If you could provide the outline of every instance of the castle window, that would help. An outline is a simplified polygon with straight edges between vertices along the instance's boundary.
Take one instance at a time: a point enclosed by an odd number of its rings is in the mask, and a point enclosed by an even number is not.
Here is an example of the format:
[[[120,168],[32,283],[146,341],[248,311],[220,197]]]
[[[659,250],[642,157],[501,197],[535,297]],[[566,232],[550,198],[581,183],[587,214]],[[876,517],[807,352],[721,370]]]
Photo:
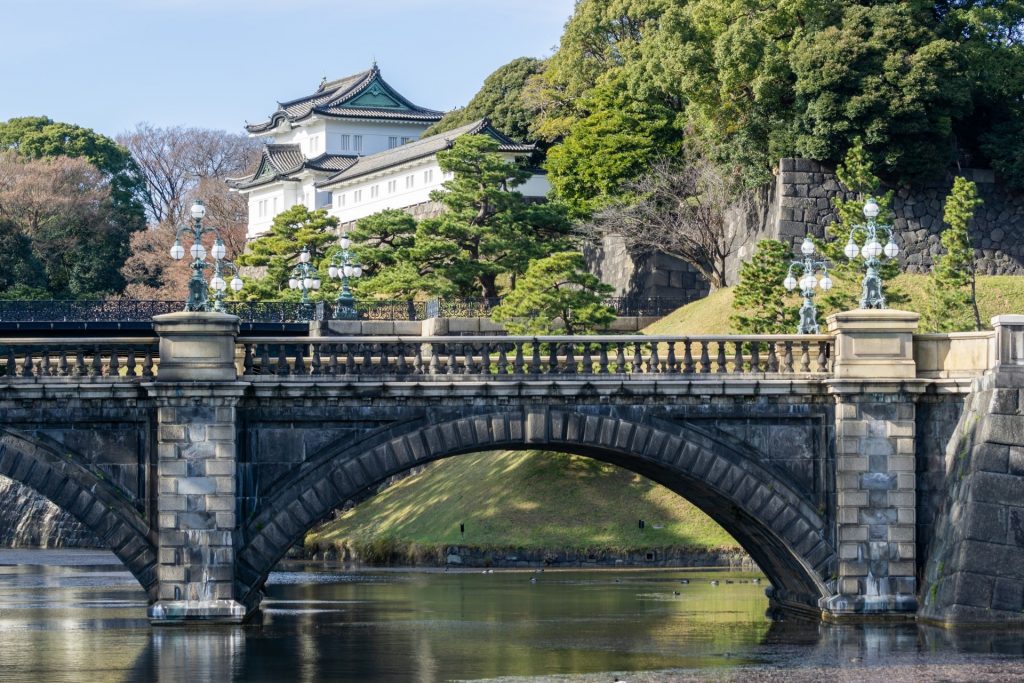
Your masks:
[[[405,185],[406,189],[410,189],[414,187],[415,178],[414,175],[408,175],[405,179]]]
[[[362,201],[362,190],[355,190],[353,193],[353,199],[354,203],[358,203]]]
[[[424,171],[424,184],[428,184],[433,182],[433,169],[429,169]]]
[[[379,185],[375,185],[370,188],[370,198],[373,199],[378,197],[379,193]]]
[[[340,149],[343,151],[348,151],[350,148],[350,134],[340,134]]]
[[[389,136],[388,141],[388,148],[393,149],[399,146],[399,138],[396,136]]]
[[[413,138],[409,137],[402,137],[401,140],[401,144],[408,144],[408,143],[413,141]]]
[[[353,150],[356,152],[362,152],[363,144],[362,135],[352,135],[353,143]]]
[[[389,180],[387,186],[387,190],[389,194],[393,194],[397,189],[397,180]]]

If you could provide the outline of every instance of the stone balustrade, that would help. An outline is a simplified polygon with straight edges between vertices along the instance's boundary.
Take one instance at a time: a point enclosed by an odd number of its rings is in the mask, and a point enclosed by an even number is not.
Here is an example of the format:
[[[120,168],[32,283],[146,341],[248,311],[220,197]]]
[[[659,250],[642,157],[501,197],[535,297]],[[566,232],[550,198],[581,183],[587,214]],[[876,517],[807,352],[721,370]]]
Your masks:
[[[21,338],[0,340],[0,375],[5,379],[36,380],[58,378],[125,380],[152,378],[157,373],[158,337],[135,337],[101,338],[78,337],[74,338]]]

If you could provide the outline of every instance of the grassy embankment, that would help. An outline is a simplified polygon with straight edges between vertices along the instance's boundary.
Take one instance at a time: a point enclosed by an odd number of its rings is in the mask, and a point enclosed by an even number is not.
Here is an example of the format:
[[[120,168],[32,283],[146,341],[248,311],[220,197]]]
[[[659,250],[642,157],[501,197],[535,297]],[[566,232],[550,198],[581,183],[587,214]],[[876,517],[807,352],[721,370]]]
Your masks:
[[[696,550],[737,549],[736,543],[709,518],[671,491],[622,469],[580,457],[532,452],[479,453],[443,461],[399,483],[307,535],[307,547],[347,546],[361,557],[407,552],[413,555],[437,555],[437,549],[451,544],[488,548],[578,549],[623,551],[672,546]],[[676,311],[645,330],[651,334],[711,334],[729,331],[733,292],[726,288]],[[980,277],[978,295],[983,320],[987,322],[994,314],[1024,311],[1024,278],[1007,276]],[[911,298],[903,307],[922,311],[927,277],[902,274],[894,284]],[[644,534],[637,529],[638,518],[648,522]],[[459,536],[459,523],[466,523],[465,540]]]

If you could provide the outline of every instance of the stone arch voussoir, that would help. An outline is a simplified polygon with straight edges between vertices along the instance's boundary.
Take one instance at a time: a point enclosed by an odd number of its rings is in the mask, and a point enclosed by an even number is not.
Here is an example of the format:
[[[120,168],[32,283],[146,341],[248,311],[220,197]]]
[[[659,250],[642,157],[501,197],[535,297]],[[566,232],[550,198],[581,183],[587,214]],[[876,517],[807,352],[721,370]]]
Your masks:
[[[785,476],[760,463],[755,453],[728,435],[708,432],[693,425],[616,415],[611,407],[601,412],[551,408],[525,408],[438,420],[418,420],[392,425],[357,442],[329,446],[301,467],[245,526],[245,543],[238,554],[238,593],[253,603],[269,571],[292,545],[343,501],[357,497],[392,475],[440,458],[488,450],[537,448],[587,455],[617,464],[665,485],[689,499],[734,535],[771,579],[785,600],[811,607],[831,593],[825,585],[835,566],[836,557],[823,517]]]
[[[148,526],[139,514],[112,484],[102,479],[80,463],[80,457],[37,439],[12,430],[0,428],[0,474],[29,487],[75,517],[102,542],[106,543],[139,582],[152,600],[156,599],[157,577],[157,553],[149,535]]]

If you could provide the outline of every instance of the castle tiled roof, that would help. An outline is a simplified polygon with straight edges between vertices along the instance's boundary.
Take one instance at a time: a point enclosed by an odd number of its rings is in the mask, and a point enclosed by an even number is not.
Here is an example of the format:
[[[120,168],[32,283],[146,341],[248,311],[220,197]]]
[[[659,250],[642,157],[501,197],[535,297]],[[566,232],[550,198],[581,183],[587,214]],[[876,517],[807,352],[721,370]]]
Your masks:
[[[253,175],[243,178],[229,179],[227,184],[236,189],[249,189],[281,180],[295,180],[295,175],[304,170],[308,170],[334,174],[347,169],[357,161],[358,157],[354,155],[324,154],[308,159],[304,157],[298,144],[268,144],[263,149],[261,160]]]
[[[379,68],[374,64],[370,70],[332,81],[324,81],[313,94],[285,102],[280,102],[278,108],[266,122],[246,125],[248,131],[255,134],[271,131],[284,121],[294,123],[315,115],[337,118],[380,119],[412,121],[426,123],[436,122],[443,116],[443,112],[427,109],[414,104],[401,95],[381,77]]]
[[[498,151],[523,154],[528,154],[536,151],[536,145],[516,143],[495,129],[487,119],[481,119],[469,124],[371,155],[360,157],[351,165],[317,184],[318,187],[326,187],[387,169],[411,161],[433,155],[440,151],[450,148],[456,139],[464,135],[485,134],[495,139],[499,144]]]

